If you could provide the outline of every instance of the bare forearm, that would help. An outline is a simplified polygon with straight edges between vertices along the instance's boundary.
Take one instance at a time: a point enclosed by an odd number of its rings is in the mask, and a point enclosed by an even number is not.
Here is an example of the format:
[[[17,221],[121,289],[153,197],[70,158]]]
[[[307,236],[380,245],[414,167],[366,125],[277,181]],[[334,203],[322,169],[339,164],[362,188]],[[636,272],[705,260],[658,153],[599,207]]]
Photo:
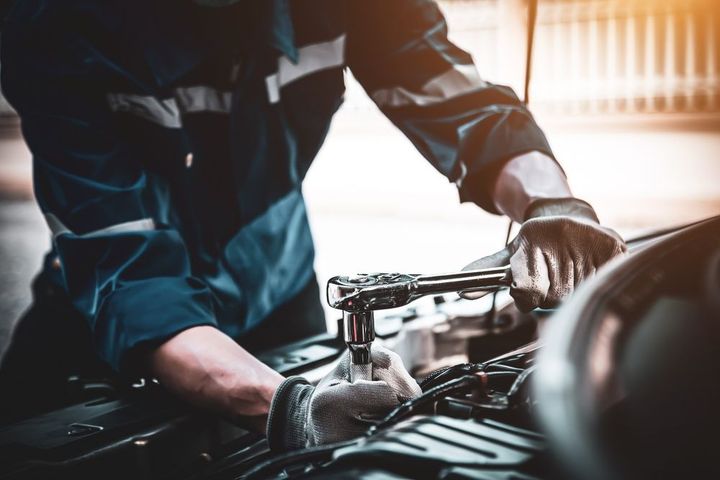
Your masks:
[[[151,371],[165,387],[189,403],[217,412],[228,418],[236,420],[242,419],[259,430],[263,430],[272,397],[278,385],[283,381],[283,377],[259,361],[221,331],[209,326],[200,326],[183,331],[160,346],[149,355]]]
[[[498,210],[517,222],[523,222],[526,210],[532,201],[542,198],[559,198],[572,197],[571,191],[564,174],[555,161],[546,155],[539,152],[531,152],[515,157],[506,163],[499,173],[494,187],[493,198]]]

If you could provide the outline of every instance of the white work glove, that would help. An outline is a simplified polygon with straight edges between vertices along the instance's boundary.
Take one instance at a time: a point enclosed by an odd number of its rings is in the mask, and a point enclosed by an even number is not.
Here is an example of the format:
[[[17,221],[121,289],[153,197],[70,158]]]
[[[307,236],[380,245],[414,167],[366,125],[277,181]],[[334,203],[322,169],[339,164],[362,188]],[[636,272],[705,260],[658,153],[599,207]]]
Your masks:
[[[512,276],[511,294],[520,310],[529,311],[537,307],[546,308],[554,307],[582,281],[595,273],[596,269],[614,257],[625,253],[627,249],[623,239],[614,231],[600,225],[592,207],[584,201],[573,198],[535,200],[531,205],[518,234],[506,248],[495,254],[478,260],[466,266],[464,270],[490,268],[510,264]],[[464,292],[463,297],[472,299],[481,295]]]
[[[372,346],[372,380],[360,380],[350,381],[351,366],[349,353],[343,356],[335,368],[314,387],[301,376],[288,377],[277,389],[272,399],[267,426],[268,443],[272,450],[281,451],[345,440],[360,436],[371,426],[370,420],[380,419],[401,403],[420,394],[421,390],[418,384],[405,369],[399,355],[381,346]],[[357,378],[357,372],[353,372],[353,378]]]

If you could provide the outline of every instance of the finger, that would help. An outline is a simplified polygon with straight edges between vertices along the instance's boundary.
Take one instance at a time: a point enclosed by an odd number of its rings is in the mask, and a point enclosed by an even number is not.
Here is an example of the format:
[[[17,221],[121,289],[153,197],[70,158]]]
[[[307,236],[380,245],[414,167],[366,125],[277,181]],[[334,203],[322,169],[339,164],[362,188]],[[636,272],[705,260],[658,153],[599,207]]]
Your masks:
[[[573,248],[571,252],[572,263],[574,267],[574,285],[575,289],[579,285],[586,279],[593,276],[596,270],[596,266],[601,265],[605,262],[598,262],[595,257],[596,255],[594,250],[585,250],[578,248]]]
[[[385,381],[359,381],[350,385],[344,397],[345,401],[357,419],[361,414],[368,415],[384,415],[401,403],[393,389]]]
[[[350,358],[350,353],[346,350],[340,357],[335,360],[335,365],[331,371],[319,382],[318,386],[323,387],[333,385],[342,382],[347,382],[351,380],[351,376],[350,367],[351,363]]]
[[[308,429],[312,432],[312,436],[317,444],[347,439],[363,434],[367,429],[366,419],[383,417],[399,404],[394,392],[384,382],[370,381],[359,381],[353,384],[342,382],[335,386],[323,389],[316,388],[309,406],[308,421]]]
[[[512,243],[501,250],[493,254],[476,260],[467,265],[462,269],[463,271],[490,268],[503,266],[509,264],[512,253]]]
[[[393,362],[402,362],[398,354],[381,345],[377,344],[372,346],[372,361],[375,374],[381,370],[390,368]]]
[[[601,239],[600,246],[594,251],[593,259],[594,267],[598,268],[612,259],[617,256],[627,254],[627,247],[623,240],[613,231],[609,229],[604,230],[606,234]]]
[[[373,379],[387,383],[397,395],[398,400],[403,401],[418,396],[421,392],[419,385],[406,369],[399,355],[389,350],[383,348],[376,354],[373,350]]]
[[[382,381],[388,384],[395,394],[398,401],[403,402],[409,399],[414,398],[420,395],[422,391],[417,381],[408,374],[397,373],[399,374],[387,374],[377,377],[377,381]]]
[[[509,264],[513,250],[512,243],[503,249],[491,255],[479,259],[472,262],[463,268],[463,271],[484,269],[504,266]],[[479,291],[477,292],[459,292],[459,294],[462,298],[469,299],[477,299],[482,297],[488,293],[487,291]]]
[[[545,308],[551,308],[555,307],[574,290],[576,274],[575,263],[577,262],[569,256],[562,257],[555,255],[544,255],[545,262],[547,266],[548,274],[550,285],[545,299],[540,303],[540,307]]]
[[[550,279],[547,265],[543,253],[540,249],[521,246],[510,259],[513,280],[510,293],[515,300],[516,305],[522,312],[527,312],[541,305],[547,296],[550,285]]]

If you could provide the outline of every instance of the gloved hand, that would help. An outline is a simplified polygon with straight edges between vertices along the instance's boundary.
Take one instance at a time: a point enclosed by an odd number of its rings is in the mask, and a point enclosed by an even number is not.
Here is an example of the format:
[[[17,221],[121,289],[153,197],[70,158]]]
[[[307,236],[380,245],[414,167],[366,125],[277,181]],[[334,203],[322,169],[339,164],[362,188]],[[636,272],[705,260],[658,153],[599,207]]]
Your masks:
[[[466,266],[464,270],[488,268],[510,264],[513,280],[510,292],[520,310],[529,311],[537,307],[548,308],[554,307],[584,279],[594,274],[597,268],[615,256],[625,253],[627,249],[623,240],[615,231],[601,226],[592,207],[584,201],[573,198],[543,199],[532,202],[525,215],[525,219],[518,234],[506,248],[495,254],[478,260]],[[480,294],[464,293],[464,298],[477,298]]]
[[[404,367],[399,355],[376,344],[372,350],[372,380],[357,380],[351,383],[350,374],[351,365],[349,354],[344,355],[334,369],[315,387],[299,376],[289,377],[279,386],[272,399],[267,426],[267,438],[271,449],[277,452],[349,439],[362,435],[371,425],[369,420],[380,419],[401,403],[420,394],[422,390]],[[354,373],[353,378],[360,376]]]

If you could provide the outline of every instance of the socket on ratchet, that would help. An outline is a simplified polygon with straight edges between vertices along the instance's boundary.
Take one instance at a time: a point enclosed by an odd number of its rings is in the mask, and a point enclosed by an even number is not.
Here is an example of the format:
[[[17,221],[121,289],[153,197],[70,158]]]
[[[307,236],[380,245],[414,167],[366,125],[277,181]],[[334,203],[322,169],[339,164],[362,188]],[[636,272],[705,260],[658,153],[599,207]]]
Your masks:
[[[327,301],[330,306],[343,311],[343,320],[344,338],[350,352],[352,364],[366,365],[372,363],[371,346],[375,338],[374,319],[374,311],[402,306],[424,296],[456,292],[494,291],[509,286],[512,282],[509,265],[495,268],[472,270],[449,274],[429,275],[390,273],[361,274],[354,276],[337,276],[330,279],[327,286]]]

